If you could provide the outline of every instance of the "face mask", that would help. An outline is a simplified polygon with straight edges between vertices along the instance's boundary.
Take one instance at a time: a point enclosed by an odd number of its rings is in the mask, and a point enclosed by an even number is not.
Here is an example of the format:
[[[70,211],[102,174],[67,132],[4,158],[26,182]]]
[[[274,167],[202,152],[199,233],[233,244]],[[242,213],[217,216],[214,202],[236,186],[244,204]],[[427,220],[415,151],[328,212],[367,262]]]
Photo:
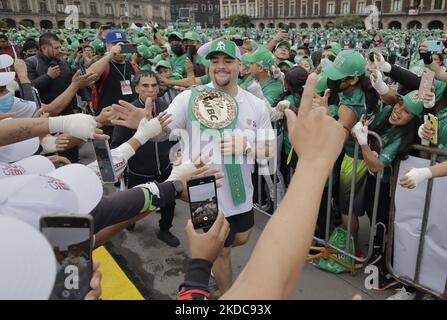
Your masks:
[[[304,56],[296,55],[294,59],[295,63],[298,64],[302,61],[303,57]]]
[[[327,81],[327,85],[328,87],[331,91],[331,93],[338,93],[342,91],[341,87],[340,89],[341,81],[342,80],[335,80],[328,79]]]
[[[325,59],[322,59],[320,64],[322,68],[323,69],[324,69],[332,65],[333,63],[332,61],[327,58],[323,58]]]
[[[171,47],[172,52],[177,56],[180,56],[184,54],[184,50],[182,45],[176,45]]]
[[[0,98],[0,113],[5,113],[10,112],[14,104],[14,96],[10,93],[9,93],[1,97]]]

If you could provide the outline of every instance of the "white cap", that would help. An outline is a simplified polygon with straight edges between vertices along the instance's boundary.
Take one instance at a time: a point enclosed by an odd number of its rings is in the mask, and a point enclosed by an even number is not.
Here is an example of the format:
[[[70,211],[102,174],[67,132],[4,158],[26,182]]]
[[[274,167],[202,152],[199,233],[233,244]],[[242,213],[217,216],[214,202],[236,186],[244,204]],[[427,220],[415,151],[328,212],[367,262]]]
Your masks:
[[[45,176],[32,174],[28,175],[16,176],[2,179],[0,185],[0,215],[16,217],[21,220],[28,223],[38,229],[40,216],[52,214],[89,214],[99,202],[103,193],[102,184],[95,174],[88,167],[78,164],[71,164],[63,167],[49,173]]]
[[[29,157],[36,153],[39,147],[40,142],[38,137],[26,140],[0,147],[0,162],[13,162],[21,160]],[[2,121],[7,121],[6,119]]]
[[[47,158],[43,156],[35,155],[36,156],[29,157],[23,160],[13,163],[0,163],[0,179],[7,178],[13,176],[32,174],[44,175],[56,169],[55,168],[52,162]]]
[[[45,237],[41,233],[22,221],[14,218],[0,216],[0,256],[3,260],[0,264],[0,300],[45,300],[49,298],[54,286],[56,275],[56,259],[52,248]]]
[[[2,86],[6,86],[12,82],[15,78],[15,72],[11,72],[8,68],[14,64],[14,61],[12,57],[8,55],[4,54],[0,55],[0,70],[2,70],[0,73],[0,87]]]

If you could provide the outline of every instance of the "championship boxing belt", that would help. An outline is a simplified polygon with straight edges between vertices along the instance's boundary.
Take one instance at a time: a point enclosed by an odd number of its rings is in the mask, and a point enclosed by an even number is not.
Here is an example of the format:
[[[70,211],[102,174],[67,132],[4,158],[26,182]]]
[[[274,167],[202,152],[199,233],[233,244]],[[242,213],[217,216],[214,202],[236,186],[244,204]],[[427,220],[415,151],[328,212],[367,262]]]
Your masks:
[[[238,112],[238,105],[235,99],[225,92],[205,86],[200,86],[191,89],[191,97],[189,103],[189,116],[192,123],[198,124],[201,130],[217,138],[221,137],[223,133],[234,130],[237,122]],[[240,205],[246,202],[246,195],[242,173],[240,164],[236,164],[236,160],[234,155],[230,156],[225,156],[224,160],[234,205]]]

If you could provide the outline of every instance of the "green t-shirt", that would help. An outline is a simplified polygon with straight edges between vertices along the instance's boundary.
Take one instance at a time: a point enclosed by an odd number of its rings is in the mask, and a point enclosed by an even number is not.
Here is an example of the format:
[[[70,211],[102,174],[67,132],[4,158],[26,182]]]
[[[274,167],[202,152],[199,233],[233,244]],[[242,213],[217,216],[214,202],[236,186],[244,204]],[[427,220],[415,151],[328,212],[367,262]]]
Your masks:
[[[282,83],[280,81],[269,78],[266,81],[261,84],[262,91],[264,96],[267,100],[270,103],[271,107],[275,107],[277,105],[280,100],[280,95],[284,92],[284,88]]]
[[[254,79],[250,74],[245,80],[241,79],[238,80],[241,81],[237,83],[240,85],[246,90],[248,86]]]
[[[172,54],[171,59],[171,64],[173,68],[173,73],[176,73],[182,76],[182,78],[185,73],[185,69],[184,65],[187,58],[187,54],[186,53],[179,57],[174,54]]]
[[[348,93],[339,93],[340,103],[339,101],[339,106],[344,105],[354,112],[357,123],[359,121],[366,108],[366,99],[365,95],[363,91],[359,86],[352,91]],[[344,147],[346,154],[352,158],[354,157],[354,152],[355,142],[351,134],[348,140]]]
[[[438,144],[437,146],[433,145],[433,147],[436,147],[442,150],[447,151],[447,108],[444,109],[443,109],[437,114],[438,118]],[[447,161],[447,157],[439,156],[438,160]]]

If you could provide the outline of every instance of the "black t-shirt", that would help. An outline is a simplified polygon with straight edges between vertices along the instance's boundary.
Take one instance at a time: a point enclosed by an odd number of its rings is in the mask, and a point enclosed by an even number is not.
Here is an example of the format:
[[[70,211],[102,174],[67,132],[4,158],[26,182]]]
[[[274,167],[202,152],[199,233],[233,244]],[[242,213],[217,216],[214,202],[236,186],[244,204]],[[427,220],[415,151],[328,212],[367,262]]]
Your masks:
[[[135,74],[134,70],[128,61],[124,64],[120,64],[111,62],[109,63],[110,71],[107,78],[104,83],[101,95],[99,97],[98,109],[97,114],[99,114],[103,108],[118,103],[119,100],[124,100],[128,102],[131,102],[137,99],[137,97],[134,93],[130,95],[123,95],[121,88],[121,81],[128,80],[132,82],[133,75]],[[98,87],[101,82],[102,76],[97,83]],[[123,74],[125,76],[123,79]]]

